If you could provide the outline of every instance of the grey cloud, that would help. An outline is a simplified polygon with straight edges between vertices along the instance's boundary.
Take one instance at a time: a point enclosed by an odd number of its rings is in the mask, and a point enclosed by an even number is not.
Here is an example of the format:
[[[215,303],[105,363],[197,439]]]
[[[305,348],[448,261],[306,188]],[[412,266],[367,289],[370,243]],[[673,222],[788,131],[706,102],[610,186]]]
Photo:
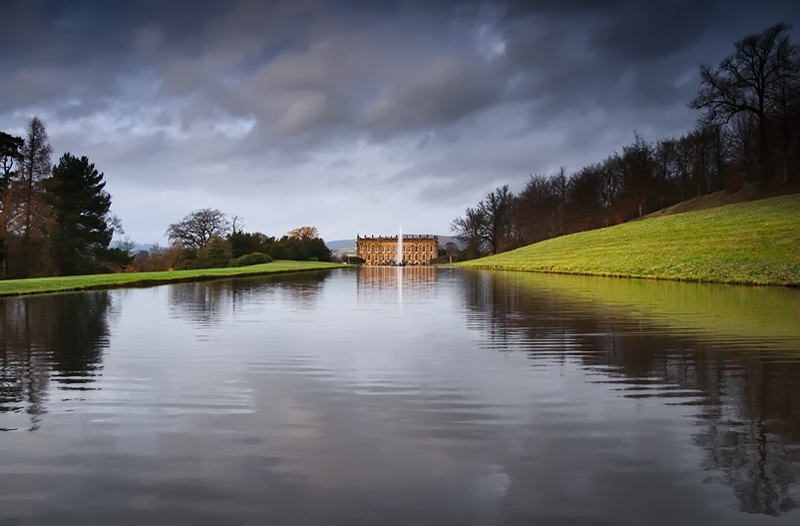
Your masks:
[[[563,4],[536,3],[521,16],[505,19],[503,29],[507,39],[507,51],[510,67],[518,72],[513,96],[531,101],[531,116],[541,121],[578,110],[587,111],[599,107],[609,109],[661,107],[666,108],[687,104],[695,90],[697,65],[692,60],[702,39],[714,25],[714,16],[720,9],[709,1],[689,2],[680,0],[675,2],[644,3],[640,2],[568,2]]]
[[[670,2],[629,2],[601,20],[589,41],[590,46],[595,47],[607,52],[610,58],[627,61],[639,61],[660,60],[695,44],[698,38],[718,14],[715,3],[708,0],[677,0]]]
[[[69,0],[4,1],[4,28],[0,35],[0,130],[23,129],[25,120],[36,114],[44,117],[55,149],[89,156],[109,178],[123,178],[128,193],[137,187],[143,196],[164,191],[250,202],[253,193],[286,195],[271,206],[302,200],[310,210],[337,210],[330,196],[347,202],[353,217],[337,216],[338,228],[358,231],[362,199],[349,198],[357,190],[364,200],[390,200],[398,210],[418,210],[421,218],[459,211],[499,183],[521,186],[530,173],[550,172],[563,164],[573,171],[631,142],[634,128],[654,139],[687,132],[696,117],[685,107],[697,88],[697,66],[717,62],[732,51],[732,42],[778,21],[800,19],[800,8],[790,1],[726,2],[706,0],[661,2],[569,0],[443,2],[286,0],[197,0],[193,2]],[[444,230],[453,218],[444,216],[432,230]],[[138,202],[134,195],[114,197],[122,202]],[[186,204],[187,211],[215,203]],[[258,217],[250,217],[247,224],[259,229]],[[123,218],[130,233],[134,219]]]
[[[450,124],[487,106],[496,101],[500,90],[492,76],[491,69],[470,68],[460,64],[445,61],[438,63],[427,64],[415,71],[410,71],[406,80],[387,87],[379,97],[365,108],[364,123],[381,131],[387,131],[410,129],[424,130],[424,128]]]

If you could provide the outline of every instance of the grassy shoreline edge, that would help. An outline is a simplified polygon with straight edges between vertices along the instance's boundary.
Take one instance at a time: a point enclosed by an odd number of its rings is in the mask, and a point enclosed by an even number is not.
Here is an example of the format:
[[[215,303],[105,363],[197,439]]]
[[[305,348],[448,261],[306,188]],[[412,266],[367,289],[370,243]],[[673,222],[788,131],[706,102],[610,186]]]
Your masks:
[[[496,255],[456,264],[462,268],[664,280],[714,283],[800,287],[800,195],[790,195],[666,216],[647,218],[610,227],[555,238]]]
[[[0,298],[28,295],[135,287],[145,287],[176,283],[205,281],[238,277],[250,277],[346,267],[336,263],[305,261],[274,261],[274,262],[246,267],[230,267],[226,268],[134,273],[103,274],[76,276],[35,278],[0,281]]]

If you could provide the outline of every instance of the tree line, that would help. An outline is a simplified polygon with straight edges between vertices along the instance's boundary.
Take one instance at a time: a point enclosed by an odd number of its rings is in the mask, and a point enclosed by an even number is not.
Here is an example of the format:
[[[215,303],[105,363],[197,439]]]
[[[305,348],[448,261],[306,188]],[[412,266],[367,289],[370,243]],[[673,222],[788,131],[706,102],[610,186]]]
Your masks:
[[[270,262],[275,259],[331,261],[331,252],[320,237],[316,227],[304,226],[295,229],[278,239],[258,232],[243,232],[240,216],[231,217],[217,209],[206,208],[192,212],[176,223],[170,224],[166,232],[171,245],[166,249],[154,244],[150,250],[137,252],[133,261],[133,268],[138,271],[155,271],[173,269],[217,268]]]
[[[110,212],[111,196],[105,189],[104,177],[87,158],[65,153],[55,165],[51,165],[52,150],[44,124],[38,117],[30,119],[25,139],[0,131],[0,273],[1,279],[72,275],[128,271],[209,268],[260,263],[281,259],[331,261],[331,254],[315,227],[299,227],[278,239],[258,232],[244,233],[239,216],[230,218],[219,210],[203,209],[191,213],[182,220],[169,226],[166,233],[171,245],[163,249],[156,244],[148,251],[134,252],[135,243],[128,238],[112,247],[114,233],[123,234],[120,220]]]
[[[551,175],[532,175],[521,192],[514,195],[506,184],[492,191],[480,202],[452,222],[451,229],[466,245],[462,257],[473,258],[488,253],[496,253],[561,235],[621,223],[698,196],[721,190],[736,192],[747,182],[757,182],[763,187],[797,180],[800,169],[800,50],[789,40],[787,24],[778,24],[735,43],[735,51],[716,67],[700,66],[701,89],[688,106],[701,112],[697,126],[683,136],[651,142],[636,133],[634,142],[600,161],[567,175],[564,168]]]
[[[55,165],[51,165],[52,150],[44,124],[39,118],[34,117],[28,124],[27,136],[23,139],[0,131],[0,272],[3,278],[21,278],[56,275],[68,275],[116,271],[128,264],[132,258],[125,250],[109,246],[115,231],[121,232],[120,220],[110,213],[111,197],[105,190],[104,177],[87,158],[65,153]]]

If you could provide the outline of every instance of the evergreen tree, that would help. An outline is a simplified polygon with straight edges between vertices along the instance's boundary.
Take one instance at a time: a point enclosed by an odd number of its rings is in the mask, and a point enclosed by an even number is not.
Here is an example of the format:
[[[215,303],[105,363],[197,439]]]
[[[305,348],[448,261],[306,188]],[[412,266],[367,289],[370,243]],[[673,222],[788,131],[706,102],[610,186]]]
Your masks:
[[[0,172],[0,192],[4,192],[7,186],[12,174],[15,170],[15,166],[18,165],[21,155],[20,151],[24,145],[24,141],[22,138],[10,135],[0,131],[0,168],[3,172]],[[0,198],[2,198],[3,193],[0,193]]]
[[[2,276],[7,278],[7,267],[5,241],[6,231],[7,233],[6,221],[7,217],[3,212],[3,206],[8,187],[21,157],[20,151],[25,142],[22,138],[0,132],[0,169],[3,169],[0,173],[0,265],[2,265]]]
[[[53,208],[57,227],[55,237],[55,249],[57,270],[60,275],[68,275],[98,272],[103,270],[106,263],[123,263],[109,246],[114,230],[109,212],[112,197],[104,190],[105,184],[103,176],[85,156],[78,158],[66,152],[52,170],[52,177],[47,183],[48,199]]]

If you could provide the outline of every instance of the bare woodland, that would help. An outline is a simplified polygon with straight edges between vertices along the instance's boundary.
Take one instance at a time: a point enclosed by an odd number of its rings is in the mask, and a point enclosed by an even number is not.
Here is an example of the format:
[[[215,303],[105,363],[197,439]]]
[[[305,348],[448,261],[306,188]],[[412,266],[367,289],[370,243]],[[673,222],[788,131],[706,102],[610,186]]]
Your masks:
[[[787,192],[796,191],[800,170],[800,53],[787,34],[788,25],[778,24],[735,43],[735,51],[716,67],[700,66],[701,89],[689,105],[700,113],[696,127],[681,137],[650,141],[637,133],[632,144],[596,163],[568,175],[563,168],[553,174],[532,175],[522,191],[514,195],[506,185],[492,191],[480,202],[452,222],[451,229],[465,244],[462,258],[473,258],[488,253],[496,253],[566,234],[618,224],[696,197],[723,190],[733,194],[746,183],[757,184],[762,188],[778,187]]]

